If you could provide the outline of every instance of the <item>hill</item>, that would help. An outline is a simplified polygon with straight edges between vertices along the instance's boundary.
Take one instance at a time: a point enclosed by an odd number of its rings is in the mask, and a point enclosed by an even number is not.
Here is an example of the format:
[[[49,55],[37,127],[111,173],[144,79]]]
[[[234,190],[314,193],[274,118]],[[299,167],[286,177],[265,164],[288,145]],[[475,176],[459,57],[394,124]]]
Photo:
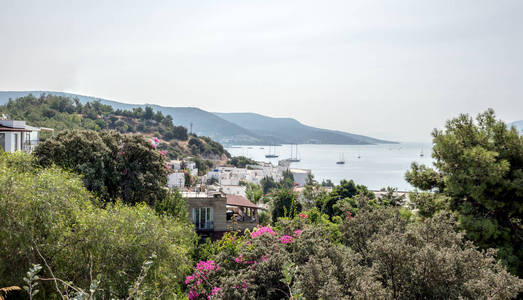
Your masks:
[[[383,144],[392,142],[344,132],[317,128],[305,125],[294,119],[290,118],[275,118],[253,113],[214,113],[224,119],[240,126],[260,136],[264,136],[285,143],[305,144],[306,143],[329,144]]]
[[[130,104],[99,98],[60,92],[38,91],[0,91],[0,104],[5,104],[10,99],[14,99],[31,94],[38,97],[43,94],[76,98],[83,104],[90,102],[98,101],[103,104],[111,106],[115,109],[130,110],[150,106],[155,111],[159,111],[166,115],[170,115],[173,119],[174,124],[188,128],[198,135],[207,136],[221,143],[231,145],[235,144],[256,145],[265,145],[291,143],[346,144],[368,144],[391,143],[391,142],[339,131],[316,128],[305,125],[292,118],[273,118],[253,113],[213,113],[194,107],[166,107],[157,105],[137,104]]]
[[[36,97],[31,95],[18,98],[14,100],[10,100],[4,105],[0,105],[0,113],[8,114],[11,118],[25,120],[32,126],[50,127],[58,131],[69,129],[88,129],[98,131],[106,129],[114,130],[128,134],[140,134],[150,138],[159,138],[158,150],[163,150],[169,158],[174,159],[186,156],[198,156],[204,159],[225,160],[229,155],[220,144],[207,137],[199,137],[188,133],[186,128],[182,126],[174,126],[172,117],[159,111],[154,111],[151,106],[144,109],[138,107],[130,110],[119,108],[115,109],[110,105],[103,104],[97,101],[82,103],[77,99],[49,94],[44,96]]]

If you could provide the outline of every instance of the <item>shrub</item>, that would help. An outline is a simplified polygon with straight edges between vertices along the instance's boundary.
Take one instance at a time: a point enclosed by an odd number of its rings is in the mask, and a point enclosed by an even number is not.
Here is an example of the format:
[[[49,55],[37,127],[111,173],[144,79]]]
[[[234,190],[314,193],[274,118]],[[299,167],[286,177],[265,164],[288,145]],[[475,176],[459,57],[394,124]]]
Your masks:
[[[0,214],[2,218],[0,229],[0,281],[6,286],[11,285],[24,286],[23,278],[33,263],[44,265],[43,257],[52,269],[55,276],[72,282],[88,291],[91,280],[90,275],[101,277],[100,288],[104,290],[105,298],[114,297],[121,298],[127,295],[129,287],[140,274],[142,264],[154,253],[157,257],[143,283],[143,287],[152,294],[164,290],[166,294],[177,289],[190,264],[189,254],[192,250],[195,238],[192,228],[185,220],[181,221],[167,215],[159,216],[150,208],[143,204],[131,207],[119,203],[106,205],[103,209],[93,195],[85,189],[79,177],[54,167],[48,168],[35,167],[36,163],[31,156],[19,153],[13,154],[5,153],[0,156]],[[54,286],[44,282],[39,295],[45,298],[55,297]],[[40,277],[52,277],[48,270],[44,268]],[[37,253],[36,248],[40,251],[42,257]]]

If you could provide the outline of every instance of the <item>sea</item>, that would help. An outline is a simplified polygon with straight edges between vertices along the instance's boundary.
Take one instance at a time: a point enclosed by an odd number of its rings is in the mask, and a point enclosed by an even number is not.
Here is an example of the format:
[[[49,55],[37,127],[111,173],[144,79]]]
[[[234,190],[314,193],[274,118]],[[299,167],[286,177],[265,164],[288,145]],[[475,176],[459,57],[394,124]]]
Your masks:
[[[409,169],[412,162],[433,166],[432,149],[432,143],[400,143],[398,144],[361,145],[331,145],[309,144],[297,145],[299,162],[291,163],[291,168],[309,169],[318,182],[329,179],[337,185],[342,179],[353,180],[358,184],[363,184],[373,191],[390,186],[396,188],[400,191],[410,191],[414,189],[404,178],[405,172]],[[296,156],[296,145],[266,146],[238,146],[225,147],[234,156],[244,156],[259,161],[269,162],[277,165],[279,160],[291,158],[291,146],[293,150],[293,156]],[[264,158],[270,152],[280,156],[277,158]],[[343,158],[346,163],[342,165],[335,163]]]

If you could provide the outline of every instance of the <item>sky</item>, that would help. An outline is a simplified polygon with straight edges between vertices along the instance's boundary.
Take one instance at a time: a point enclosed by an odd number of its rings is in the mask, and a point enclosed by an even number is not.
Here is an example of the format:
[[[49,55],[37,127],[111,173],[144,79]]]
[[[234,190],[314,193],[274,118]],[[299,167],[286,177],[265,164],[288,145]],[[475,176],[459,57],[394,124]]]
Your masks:
[[[393,1],[389,0],[293,1],[276,0],[230,1],[156,1],[0,0],[0,91],[44,90],[69,92],[130,103],[147,103],[168,106],[190,106],[217,112],[254,112],[276,117],[292,117],[308,125],[399,141],[430,141],[432,128],[443,128],[445,121],[462,113],[476,114],[493,107],[498,116],[508,122],[523,119],[523,1],[484,0],[436,1],[413,0]]]

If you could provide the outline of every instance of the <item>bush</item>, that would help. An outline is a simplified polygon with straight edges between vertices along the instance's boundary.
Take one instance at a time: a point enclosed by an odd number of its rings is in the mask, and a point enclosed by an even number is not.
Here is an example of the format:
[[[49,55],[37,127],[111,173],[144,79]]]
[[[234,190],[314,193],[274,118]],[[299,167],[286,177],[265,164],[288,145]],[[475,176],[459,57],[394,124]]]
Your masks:
[[[463,298],[470,299],[515,298],[523,288],[523,281],[507,272],[506,268],[495,261],[495,251],[479,252],[472,243],[465,240],[463,234],[456,232],[457,227],[455,218],[450,213],[442,212],[419,223],[406,218],[399,208],[378,208],[364,207],[356,216],[346,213],[340,227],[342,238],[338,239],[332,233],[327,216],[319,215],[317,210],[301,214],[292,219],[281,219],[274,228],[266,227],[257,228],[251,233],[247,231],[244,238],[233,240],[229,236],[217,243],[226,245],[229,250],[206,256],[197,266],[193,275],[186,277],[189,299],[223,298],[228,299],[456,299]]]
[[[165,197],[166,193],[165,185],[168,172],[162,155],[154,149],[150,142],[139,136],[130,136],[121,134],[114,131],[100,132],[84,130],[62,131],[37,146],[34,152],[42,166],[50,166],[54,164],[82,175],[86,187],[107,201],[113,202],[120,198],[126,203],[132,204],[144,202],[152,205],[156,201]]]
[[[2,217],[2,226],[0,226],[0,281],[4,286],[13,285],[24,286],[23,278],[33,262],[45,265],[42,257],[46,260],[56,277],[69,281],[87,291],[91,282],[90,273],[95,278],[100,275],[101,282],[100,287],[107,298],[114,297],[121,298],[127,296],[129,287],[139,276],[142,264],[154,253],[157,257],[142,285],[143,289],[155,294],[163,290],[167,294],[179,289],[180,280],[188,269],[190,264],[190,256],[195,240],[195,235],[185,219],[181,221],[167,215],[159,216],[150,208],[143,204],[131,207],[119,203],[101,208],[94,196],[83,187],[81,179],[77,176],[54,167],[48,168],[37,167],[32,156],[18,153],[14,154],[3,153],[0,157],[0,213]],[[56,296],[54,285],[43,281],[40,294],[42,298],[52,298]],[[52,277],[45,266],[40,277]],[[37,248],[42,255],[38,255]]]

